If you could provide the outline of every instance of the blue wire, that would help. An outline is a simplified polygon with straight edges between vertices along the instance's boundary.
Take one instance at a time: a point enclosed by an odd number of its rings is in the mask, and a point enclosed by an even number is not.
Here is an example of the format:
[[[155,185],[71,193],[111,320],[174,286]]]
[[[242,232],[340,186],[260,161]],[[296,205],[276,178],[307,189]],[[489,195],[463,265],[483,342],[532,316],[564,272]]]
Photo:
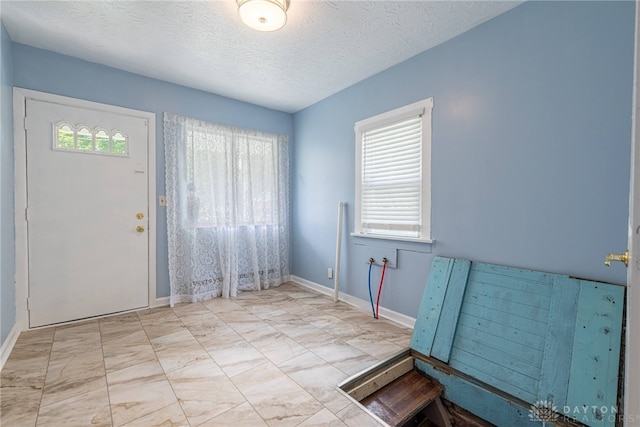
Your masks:
[[[371,306],[374,319],[375,317],[375,310],[374,305],[371,288],[371,277],[372,263],[370,263],[369,271],[368,276],[368,286],[370,298]]]

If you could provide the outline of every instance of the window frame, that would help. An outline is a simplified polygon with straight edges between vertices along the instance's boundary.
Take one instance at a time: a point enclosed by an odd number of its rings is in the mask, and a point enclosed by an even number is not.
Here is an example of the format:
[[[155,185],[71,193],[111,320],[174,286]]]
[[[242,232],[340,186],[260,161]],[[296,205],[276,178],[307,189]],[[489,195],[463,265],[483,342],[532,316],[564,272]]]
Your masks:
[[[355,123],[355,187],[354,232],[350,235],[360,237],[426,243],[433,243],[431,236],[431,153],[433,96],[408,105],[367,118]],[[379,234],[363,230],[361,213],[362,197],[362,155],[363,133],[369,130],[383,127],[396,122],[411,118],[421,115],[422,121],[421,179],[421,211],[420,232],[419,237],[413,237],[388,234]]]

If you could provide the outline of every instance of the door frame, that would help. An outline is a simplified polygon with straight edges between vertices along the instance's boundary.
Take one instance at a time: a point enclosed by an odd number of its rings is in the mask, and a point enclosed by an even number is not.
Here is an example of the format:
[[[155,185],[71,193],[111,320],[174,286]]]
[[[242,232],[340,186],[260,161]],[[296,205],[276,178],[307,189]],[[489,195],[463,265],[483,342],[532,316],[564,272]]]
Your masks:
[[[640,329],[638,322],[640,314],[640,234],[635,230],[640,230],[640,175],[640,1],[636,1],[634,48],[634,59],[632,107],[632,128],[630,181],[628,240],[628,248],[630,252],[630,263],[627,271],[626,340],[625,369],[624,426],[640,426]]]
[[[28,297],[29,293],[28,240],[26,215],[27,201],[27,160],[25,123],[26,119],[26,103],[27,99],[61,104],[73,107],[104,111],[146,119],[148,123],[147,144],[148,228],[148,301],[149,307],[157,305],[156,300],[156,158],[156,113],[142,111],[63,96],[16,87],[13,87],[14,138],[14,171],[15,185],[14,189],[15,217],[15,286],[16,326],[22,331],[29,329]]]

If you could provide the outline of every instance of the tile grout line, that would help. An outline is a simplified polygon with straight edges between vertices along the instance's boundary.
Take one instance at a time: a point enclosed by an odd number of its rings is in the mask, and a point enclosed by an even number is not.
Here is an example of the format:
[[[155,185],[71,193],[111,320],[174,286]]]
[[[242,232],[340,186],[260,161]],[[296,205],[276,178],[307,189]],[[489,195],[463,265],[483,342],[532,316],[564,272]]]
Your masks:
[[[172,383],[168,377],[165,369],[161,362],[148,334],[147,331],[138,314],[138,312],[136,312],[137,319],[140,324],[143,331],[151,348],[154,353],[155,359],[161,368],[166,380],[170,387],[175,398],[182,413],[186,422],[191,426],[191,423],[181,404],[180,400],[177,395]],[[133,420],[129,421],[129,423],[133,421],[137,420],[150,414],[145,414]],[[174,404],[172,403],[160,409],[163,409]],[[172,307],[169,307],[170,310],[175,313]]]
[[[111,402],[111,396],[108,378],[107,377],[107,370],[104,351],[103,330],[103,322],[99,319],[98,325],[100,336],[101,347],[102,357],[102,362],[105,374],[104,375],[105,379],[105,383],[107,391],[107,399],[109,407],[109,413],[111,420],[111,426],[114,426],[113,414]]]

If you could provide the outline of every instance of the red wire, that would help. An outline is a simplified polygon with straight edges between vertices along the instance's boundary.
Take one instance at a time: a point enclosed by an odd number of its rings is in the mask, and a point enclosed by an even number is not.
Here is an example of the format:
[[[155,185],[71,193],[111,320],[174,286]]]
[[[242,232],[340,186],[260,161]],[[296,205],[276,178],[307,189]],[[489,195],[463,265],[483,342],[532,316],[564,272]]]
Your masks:
[[[383,285],[384,278],[386,269],[386,263],[383,263],[383,267],[381,277],[378,293],[376,304],[376,307],[375,318],[378,319],[379,313],[379,302]]]

